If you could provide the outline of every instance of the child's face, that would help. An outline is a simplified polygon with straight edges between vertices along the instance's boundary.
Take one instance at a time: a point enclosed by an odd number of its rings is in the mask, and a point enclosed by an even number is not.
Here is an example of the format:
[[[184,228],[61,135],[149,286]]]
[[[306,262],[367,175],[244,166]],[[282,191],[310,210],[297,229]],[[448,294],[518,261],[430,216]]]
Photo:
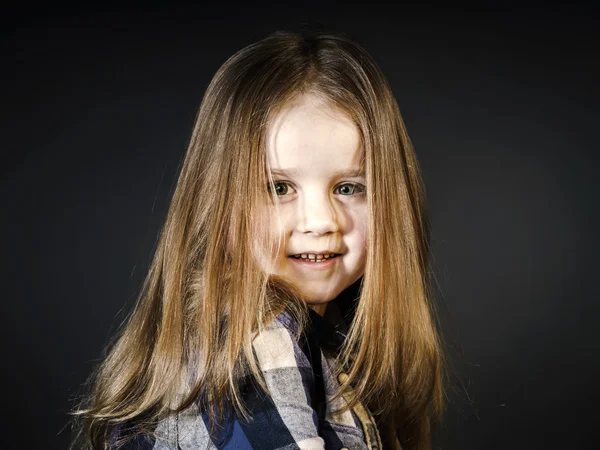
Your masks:
[[[278,201],[279,215],[273,203],[268,206],[270,232],[282,245],[280,254],[271,267],[270,273],[282,276],[300,288],[305,298],[321,314],[326,304],[363,275],[366,261],[367,217],[366,181],[362,164],[363,153],[357,127],[349,118],[314,96],[305,94],[299,101],[281,111],[276,117],[268,131],[267,144],[268,162],[274,182],[273,187]]]

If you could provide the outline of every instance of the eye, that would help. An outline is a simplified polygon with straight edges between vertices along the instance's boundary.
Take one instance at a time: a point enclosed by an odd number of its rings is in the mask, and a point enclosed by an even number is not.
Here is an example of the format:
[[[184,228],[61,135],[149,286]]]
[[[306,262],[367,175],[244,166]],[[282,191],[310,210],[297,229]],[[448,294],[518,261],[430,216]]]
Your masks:
[[[342,195],[346,195],[346,196],[364,193],[365,187],[358,183],[345,183],[340,185],[336,188],[336,192]]]
[[[274,191],[277,196],[283,196],[288,194],[291,193],[292,188],[291,187],[288,183],[279,181],[276,181],[269,185],[269,190],[270,192]]]

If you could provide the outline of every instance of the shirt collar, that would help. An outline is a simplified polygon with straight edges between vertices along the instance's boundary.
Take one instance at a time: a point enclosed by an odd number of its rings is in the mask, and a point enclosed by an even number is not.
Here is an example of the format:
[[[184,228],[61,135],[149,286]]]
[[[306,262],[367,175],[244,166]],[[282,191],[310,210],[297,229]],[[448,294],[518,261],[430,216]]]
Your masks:
[[[335,299],[328,303],[324,316],[321,316],[310,308],[309,313],[310,321],[309,326],[317,333],[317,337],[321,345],[333,350],[339,352],[346,338],[349,325],[353,318],[356,304],[360,295],[360,289],[362,282],[362,277],[337,296]]]

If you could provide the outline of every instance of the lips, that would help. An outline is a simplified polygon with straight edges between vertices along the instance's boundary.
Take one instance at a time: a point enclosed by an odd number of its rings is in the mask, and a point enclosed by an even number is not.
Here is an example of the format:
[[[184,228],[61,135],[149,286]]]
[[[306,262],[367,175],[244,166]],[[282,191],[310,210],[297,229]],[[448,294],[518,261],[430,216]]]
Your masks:
[[[290,255],[290,257],[297,259],[313,261],[318,261],[327,260],[341,255],[333,252],[315,253],[311,253],[307,252],[308,253],[302,253],[298,254]]]
[[[292,260],[302,265],[311,266],[314,264],[314,266],[325,267],[329,267],[337,261],[342,254],[334,252],[327,250],[323,251],[308,251],[301,253],[294,254],[288,255]]]

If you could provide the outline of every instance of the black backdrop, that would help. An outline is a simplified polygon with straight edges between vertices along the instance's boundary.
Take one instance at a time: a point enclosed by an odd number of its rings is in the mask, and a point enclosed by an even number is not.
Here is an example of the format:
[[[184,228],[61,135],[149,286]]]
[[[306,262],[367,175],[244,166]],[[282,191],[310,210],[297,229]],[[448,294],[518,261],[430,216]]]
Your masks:
[[[420,159],[429,194],[440,314],[454,370],[445,425],[436,438],[436,449],[575,448],[589,441],[597,419],[600,341],[597,337],[598,293],[593,243],[597,229],[596,124],[598,117],[597,52],[593,34],[597,21],[592,10],[553,7],[516,9],[506,6],[428,10],[367,4],[360,6],[306,5],[123,8],[14,5],[2,15],[1,151],[2,233],[5,242],[3,279],[2,361],[3,395],[2,448],[67,448],[67,415],[72,397],[101,354],[101,350],[132,305],[148,266],[202,94],[217,68],[238,49],[279,28],[298,29],[302,23],[317,24],[348,33],[367,48],[389,78]]]

